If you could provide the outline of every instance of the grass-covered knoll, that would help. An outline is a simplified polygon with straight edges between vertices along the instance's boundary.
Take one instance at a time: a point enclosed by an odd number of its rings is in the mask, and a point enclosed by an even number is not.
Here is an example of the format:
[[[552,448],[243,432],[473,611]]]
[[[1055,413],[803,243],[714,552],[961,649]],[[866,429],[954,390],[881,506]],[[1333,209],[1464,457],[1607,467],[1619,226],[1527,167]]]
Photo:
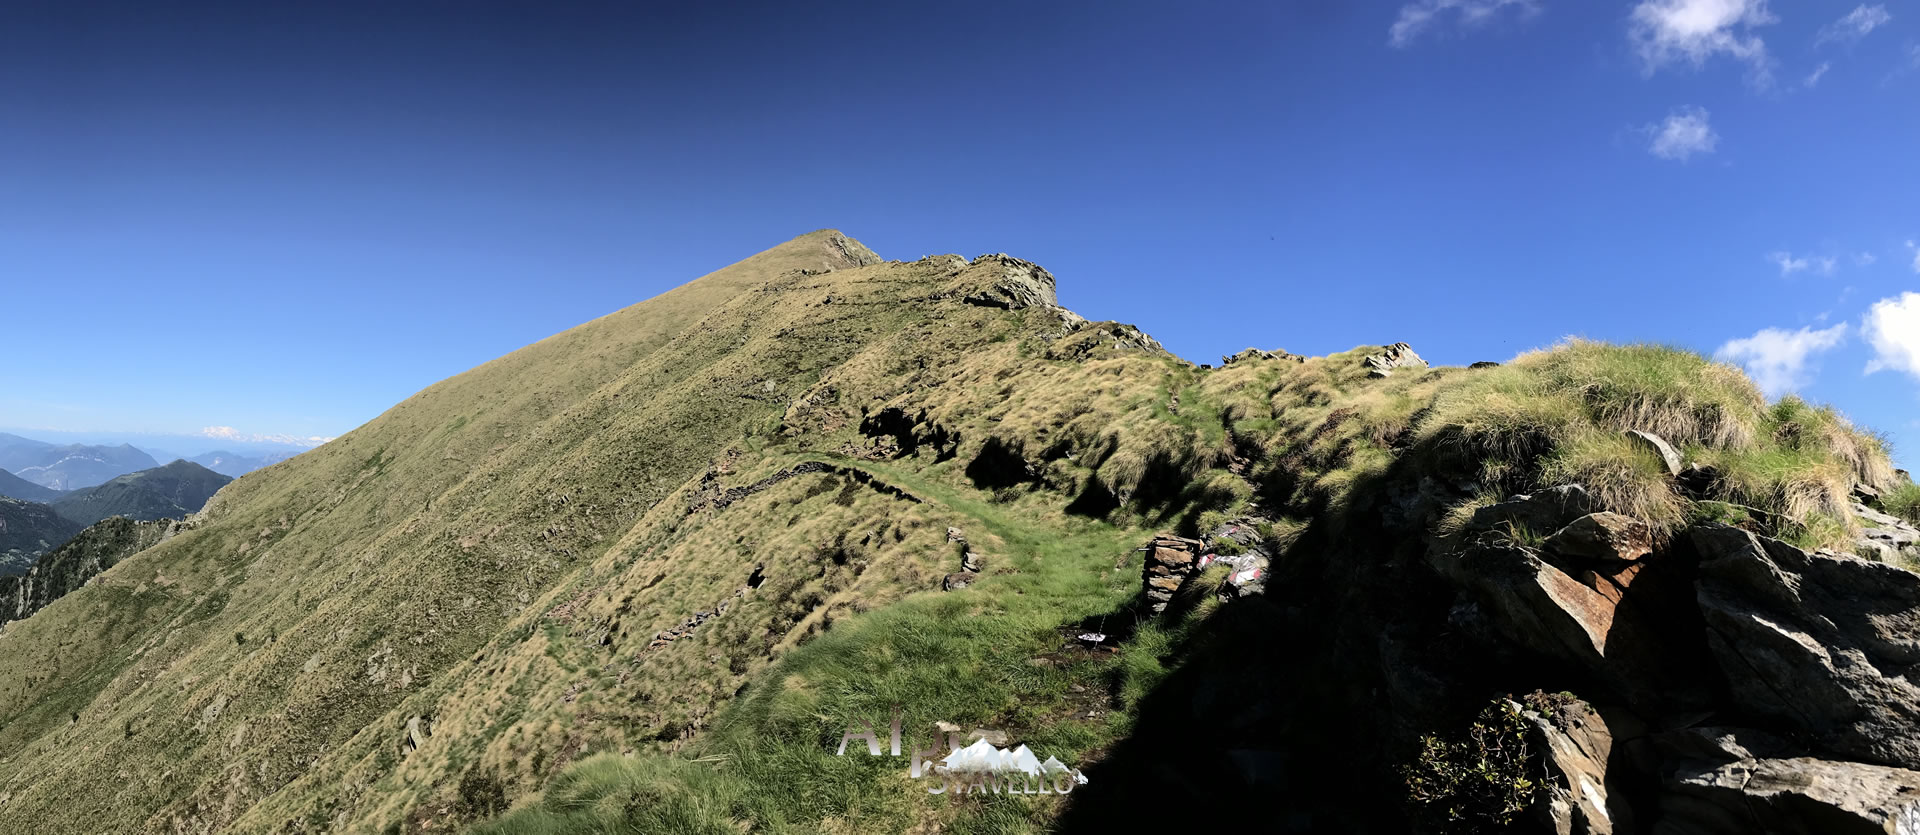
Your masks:
[[[1201,593],[1167,623],[1138,625],[1126,608],[1139,586],[1138,545],[1159,528],[1202,535],[1227,518],[1256,511],[1291,563],[1314,560],[1349,513],[1414,496],[1398,521],[1422,532],[1447,509],[1573,478],[1588,482],[1609,504],[1671,527],[1708,504],[1675,492],[1651,452],[1624,442],[1621,429],[1650,427],[1720,474],[1709,499],[1766,530],[1838,540],[1849,521],[1831,514],[1853,479],[1881,479],[1880,447],[1827,410],[1762,400],[1737,372],[1677,350],[1570,343],[1491,370],[1409,367],[1375,379],[1362,361],[1374,346],[1314,359],[1250,359],[1209,371],[1178,360],[1129,325],[1088,323],[1048,305],[1005,308],[1013,294],[981,294],[1020,265],[947,256],[888,264],[836,233],[814,234],[431,387],[338,441],[237,480],[211,501],[203,525],[144,551],[0,636],[0,668],[35,671],[0,681],[0,811],[39,830],[447,832],[500,816],[495,831],[908,830],[1042,830],[1062,812],[1057,798],[935,799],[905,779],[905,759],[832,756],[830,745],[855,717],[883,722],[896,701],[922,743],[933,720],[1006,730],[1044,753],[1083,763],[1122,743],[1221,614]],[[962,558],[947,528],[961,528],[986,565],[970,589],[937,591]],[[1118,654],[1063,650],[1064,637],[1092,625],[1131,638]]]

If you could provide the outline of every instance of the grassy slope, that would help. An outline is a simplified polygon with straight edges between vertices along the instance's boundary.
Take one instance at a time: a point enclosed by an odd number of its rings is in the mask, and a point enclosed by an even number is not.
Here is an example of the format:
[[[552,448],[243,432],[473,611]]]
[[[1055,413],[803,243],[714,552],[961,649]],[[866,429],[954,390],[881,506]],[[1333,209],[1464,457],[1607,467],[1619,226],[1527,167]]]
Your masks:
[[[606,548],[654,502],[701,468],[719,445],[811,383],[845,336],[802,329],[776,344],[774,335],[809,308],[778,303],[820,281],[796,270],[852,265],[832,233],[814,233],[623,312],[600,319],[432,387],[333,444],[238,480],[212,502],[204,525],[109,571],[100,580],[0,634],[0,669],[35,671],[0,681],[0,750],[13,752],[0,768],[7,813],[57,829],[92,826],[202,829],[232,819],[479,645],[562,575]],[[124,778],[105,782],[85,776],[125,772]]]
[[[1057,800],[935,803],[901,777],[900,761],[832,757],[827,749],[851,717],[882,718],[899,701],[913,729],[937,719],[1008,729],[1040,750],[1083,762],[1129,732],[1136,703],[1171,663],[1172,634],[1149,625],[1119,655],[1061,652],[1061,628],[1120,610],[1138,587],[1137,545],[1155,528],[1203,529],[1260,499],[1282,538],[1309,524],[1330,525],[1400,465],[1465,482],[1416,512],[1435,518],[1483,493],[1530,488],[1570,473],[1619,473],[1610,501],[1666,502],[1638,473],[1647,465],[1606,442],[1625,421],[1700,428],[1736,405],[1739,433],[1698,431],[1675,440],[1727,467],[1740,497],[1818,536],[1839,465],[1873,475],[1876,448],[1827,412],[1759,403],[1749,384],[1692,355],[1575,344],[1492,372],[1412,368],[1370,381],[1356,351],[1302,362],[1254,360],[1203,373],[1106,322],[1076,329],[1045,307],[1003,312],[958,301],[1000,266],[946,257],[804,275],[798,268],[849,267],[834,236],[820,232],[432,387],[338,442],[238,480],[213,500],[208,523],[117,566],[96,583],[0,634],[0,668],[36,671],[0,684],[0,812],[53,830],[438,831],[521,807],[500,831],[548,831],[592,822],[660,832],[750,821],[770,829],[902,830],[921,823],[998,831],[1044,826]],[[962,593],[932,591],[960,560],[946,527],[962,527],[988,560],[985,579]],[[793,477],[717,510],[711,498],[811,460],[841,469]],[[726,602],[727,611],[659,648],[652,636]],[[432,733],[414,751],[405,730],[414,716]],[[1540,399],[1550,410],[1470,408]]]

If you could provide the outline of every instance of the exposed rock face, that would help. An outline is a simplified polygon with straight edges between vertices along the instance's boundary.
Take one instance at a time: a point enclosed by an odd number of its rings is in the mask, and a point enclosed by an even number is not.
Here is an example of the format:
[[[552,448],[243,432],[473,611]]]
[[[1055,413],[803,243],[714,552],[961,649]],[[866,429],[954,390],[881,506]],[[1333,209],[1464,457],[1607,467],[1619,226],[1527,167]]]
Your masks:
[[[1897,517],[1877,511],[1863,504],[1853,504],[1853,513],[1861,520],[1863,527],[1860,538],[1854,542],[1858,556],[1880,562],[1904,562],[1908,565],[1920,564],[1920,530]]]
[[[1920,661],[1920,576],[1891,566],[1861,560],[1814,555],[1733,527],[1715,525],[1693,528],[1691,538],[1701,556],[1698,601],[1708,629],[1709,645],[1735,705],[1745,713],[1800,728],[1833,753],[1903,767],[1920,767],[1920,688],[1908,677]]]
[[[1920,833],[1920,771],[1799,757],[1788,759],[1743,759],[1723,764],[1695,763],[1682,766],[1667,783],[1670,793],[1663,800],[1663,815],[1653,831],[1662,835],[1712,835],[1760,832],[1798,835],[1901,834]]]
[[[985,286],[966,295],[963,300],[970,304],[1008,309],[1022,309],[1030,307],[1058,307],[1055,280],[1048,271],[1031,262],[999,253],[979,256],[969,263],[969,271],[981,271]]]
[[[1426,362],[1415,353],[1411,346],[1403,342],[1398,342],[1386,347],[1381,354],[1371,355],[1364,358],[1363,362],[1370,369],[1369,376],[1378,377],[1388,376],[1394,369],[1413,365],[1426,366]]]
[[[1195,571],[1202,546],[1200,541],[1161,533],[1145,547],[1146,557],[1143,572],[1144,591],[1152,610],[1157,613],[1163,611],[1189,575]]]
[[[942,588],[945,591],[953,591],[966,588],[978,579],[978,573],[967,571],[948,574],[943,578]]]

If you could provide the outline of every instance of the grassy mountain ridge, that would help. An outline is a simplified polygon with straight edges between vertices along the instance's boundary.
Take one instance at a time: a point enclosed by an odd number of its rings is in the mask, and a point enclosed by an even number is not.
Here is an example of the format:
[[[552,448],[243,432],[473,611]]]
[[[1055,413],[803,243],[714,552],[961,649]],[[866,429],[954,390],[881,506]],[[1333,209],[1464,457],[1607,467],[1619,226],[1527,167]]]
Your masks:
[[[1093,762],[1138,736],[1197,633],[1136,620],[1141,543],[1157,529],[1205,535],[1249,513],[1292,555],[1275,572],[1359,606],[1368,554],[1313,559],[1372,526],[1383,503],[1411,528],[1576,473],[1622,508],[1674,508],[1643,455],[1612,441],[1621,423],[1660,417],[1676,442],[1726,470],[1727,498],[1772,514],[1753,523],[1813,543],[1842,543],[1857,525],[1833,510],[1856,480],[1885,478],[1883,452],[1836,416],[1798,404],[1767,405],[1744,379],[1681,351],[1572,344],[1488,372],[1410,364],[1376,375],[1377,345],[1321,358],[1268,357],[1203,370],[1170,355],[1132,326],[1086,322],[1052,304],[1052,276],[1004,255],[888,263],[838,233],[823,230],[430,387],[343,438],[232,482],[210,501],[201,524],[141,552],[0,634],[0,669],[31,671],[0,688],[0,812],[41,829],[192,832],[447,831],[490,819],[503,833],[625,826],[642,831],[704,831],[1033,830],[1073,812],[1058,799],[932,800],[890,760],[832,757],[830,744],[851,717],[882,718],[898,702],[916,734],[937,720],[1005,729],[1069,761]],[[938,590],[970,547],[985,563],[964,592]],[[1062,646],[1095,627],[1115,633],[1121,653]],[[1402,480],[1440,484],[1403,503],[1379,500]],[[1203,621],[1215,604],[1193,598],[1189,614]]]
[[[134,520],[151,521],[166,518],[182,518],[198,512],[215,493],[233,479],[189,461],[176,460],[166,465],[118,476],[100,485],[68,492],[51,504],[62,515],[84,526],[114,516],[123,516]]]

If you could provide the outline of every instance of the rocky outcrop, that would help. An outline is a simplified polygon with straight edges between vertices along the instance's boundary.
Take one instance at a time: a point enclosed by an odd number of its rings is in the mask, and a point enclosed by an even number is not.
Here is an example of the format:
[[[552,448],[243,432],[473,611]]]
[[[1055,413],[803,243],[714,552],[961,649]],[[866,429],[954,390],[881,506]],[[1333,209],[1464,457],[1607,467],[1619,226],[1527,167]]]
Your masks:
[[[1398,368],[1417,365],[1424,368],[1427,364],[1407,343],[1399,342],[1385,347],[1380,354],[1368,355],[1363,360],[1364,365],[1368,368],[1370,377],[1382,378],[1390,375],[1391,371]]]
[[[1283,360],[1299,363],[1304,363],[1305,357],[1284,351],[1269,351],[1249,347],[1239,352],[1222,358],[1222,367],[1228,366],[1241,362],[1250,361]]]
[[[1920,576],[1892,566],[1857,559],[1820,556],[1730,526],[1708,525],[1691,530],[1691,540],[1701,556],[1697,599],[1708,630],[1708,641],[1734,706],[1750,716],[1787,725],[1811,736],[1823,749],[1843,756],[1910,768],[1920,767],[1920,687],[1909,677],[1920,662]]]
[[[978,256],[969,264],[968,273],[981,271],[985,286],[968,293],[962,300],[969,304],[1013,310],[1033,307],[1058,307],[1055,279],[1047,270],[1033,263],[1001,253]]]
[[[1855,542],[1855,554],[1870,560],[1900,564],[1908,566],[1920,565],[1920,530],[1902,519],[1876,510],[1861,503],[1855,503],[1851,509],[1863,525],[1860,537]]]

